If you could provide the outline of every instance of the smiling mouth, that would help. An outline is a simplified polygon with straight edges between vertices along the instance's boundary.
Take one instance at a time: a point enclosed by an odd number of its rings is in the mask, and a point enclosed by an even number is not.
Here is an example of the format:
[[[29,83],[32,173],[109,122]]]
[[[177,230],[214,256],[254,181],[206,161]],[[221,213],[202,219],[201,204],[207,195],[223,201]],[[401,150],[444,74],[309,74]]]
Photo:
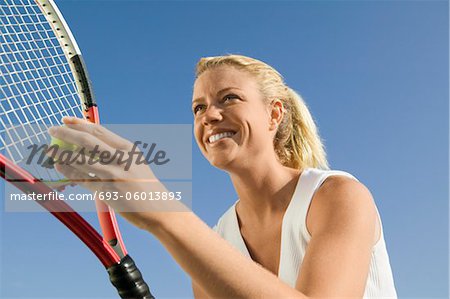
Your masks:
[[[221,140],[225,138],[229,138],[235,135],[237,133],[235,132],[229,131],[231,132],[224,132],[216,134],[213,135],[208,138],[208,143],[211,144],[212,144]]]

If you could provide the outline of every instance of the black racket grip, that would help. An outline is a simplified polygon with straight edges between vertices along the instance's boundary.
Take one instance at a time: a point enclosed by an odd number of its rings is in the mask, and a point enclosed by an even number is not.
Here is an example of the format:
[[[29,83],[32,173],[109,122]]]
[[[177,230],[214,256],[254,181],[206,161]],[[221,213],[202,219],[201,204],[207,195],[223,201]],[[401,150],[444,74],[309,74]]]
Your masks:
[[[126,299],[155,299],[151,293],[149,288],[145,281],[144,281],[141,273],[130,256],[127,255],[121,259],[120,263],[107,268],[109,274],[110,280],[117,290],[121,298]]]

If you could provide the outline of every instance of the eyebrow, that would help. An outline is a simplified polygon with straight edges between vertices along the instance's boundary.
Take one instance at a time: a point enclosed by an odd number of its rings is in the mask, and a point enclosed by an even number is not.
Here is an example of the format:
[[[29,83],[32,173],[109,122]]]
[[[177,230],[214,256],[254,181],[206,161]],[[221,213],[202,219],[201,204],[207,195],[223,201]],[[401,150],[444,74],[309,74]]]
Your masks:
[[[228,87],[224,88],[220,90],[215,94],[218,95],[226,91],[234,89],[241,90],[240,88],[234,87]],[[204,97],[200,97],[195,99],[192,101],[192,105],[193,104],[197,102],[205,100],[204,99]]]

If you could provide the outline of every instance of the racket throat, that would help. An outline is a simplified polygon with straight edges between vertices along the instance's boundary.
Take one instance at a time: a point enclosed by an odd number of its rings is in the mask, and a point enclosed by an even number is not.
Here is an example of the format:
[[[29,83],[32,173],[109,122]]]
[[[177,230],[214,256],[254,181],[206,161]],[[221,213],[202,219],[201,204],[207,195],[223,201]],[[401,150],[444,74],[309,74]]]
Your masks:
[[[126,252],[123,251],[120,245],[120,244],[117,239],[111,239],[113,240],[108,240],[107,242],[111,247],[118,255],[121,259],[125,257],[126,256]]]
[[[127,251],[122,238],[120,232],[115,214],[113,210],[108,206],[102,202],[98,200],[95,201],[97,210],[97,214],[100,225],[104,239],[119,256],[121,259],[127,255]]]

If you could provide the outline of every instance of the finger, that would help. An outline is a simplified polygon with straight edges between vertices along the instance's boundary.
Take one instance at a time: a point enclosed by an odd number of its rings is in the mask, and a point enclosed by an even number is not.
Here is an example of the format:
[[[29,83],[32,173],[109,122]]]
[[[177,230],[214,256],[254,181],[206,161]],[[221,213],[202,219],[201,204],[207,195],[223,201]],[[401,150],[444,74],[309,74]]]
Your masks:
[[[111,173],[114,173],[114,167],[117,167],[113,157],[110,160],[114,162],[111,162],[105,159],[101,160],[100,158],[86,155],[81,151],[56,150],[51,153],[46,154],[53,158],[55,167],[56,168],[60,166],[69,166],[85,176],[82,178],[94,177],[90,174],[95,174],[95,177],[99,179],[100,178],[111,179],[112,176]]]
[[[96,159],[92,159],[92,157],[84,156],[80,154],[75,161],[69,161],[70,165],[81,173],[90,174],[94,174],[97,179],[104,182],[135,181],[142,181],[151,182],[158,181],[149,167],[145,166],[141,167],[135,165],[135,161],[130,157],[123,159],[112,156],[108,158],[103,157]],[[66,161],[57,161],[58,164],[66,164]]]
[[[112,151],[103,150],[91,151],[83,147],[69,148],[57,146],[53,146],[48,148],[45,154],[53,159],[53,164],[71,165],[73,167],[84,173],[96,173],[100,178],[111,179],[119,173],[121,177],[116,179],[122,180],[126,179],[130,169],[136,162],[137,157],[133,154],[137,154],[137,152],[126,152],[118,150]],[[143,176],[147,172],[143,171]]]
[[[51,136],[61,140],[68,143],[81,147],[88,151],[107,151],[112,152],[115,150],[103,141],[88,133],[70,128],[66,126],[60,126],[58,127],[51,127],[48,131]]]
[[[67,125],[74,124],[93,124],[87,120],[86,119],[69,116],[66,116],[62,118],[62,122]]]
[[[92,177],[86,174],[79,171],[70,165],[61,165],[57,164],[59,165],[55,165],[55,169],[71,182],[89,189],[93,188],[95,183]]]
[[[127,150],[132,146],[131,142],[114,133],[107,129],[103,126],[96,124],[91,123],[86,120],[74,117],[63,117],[63,122],[70,128],[88,133],[94,136],[114,148],[120,149]]]

